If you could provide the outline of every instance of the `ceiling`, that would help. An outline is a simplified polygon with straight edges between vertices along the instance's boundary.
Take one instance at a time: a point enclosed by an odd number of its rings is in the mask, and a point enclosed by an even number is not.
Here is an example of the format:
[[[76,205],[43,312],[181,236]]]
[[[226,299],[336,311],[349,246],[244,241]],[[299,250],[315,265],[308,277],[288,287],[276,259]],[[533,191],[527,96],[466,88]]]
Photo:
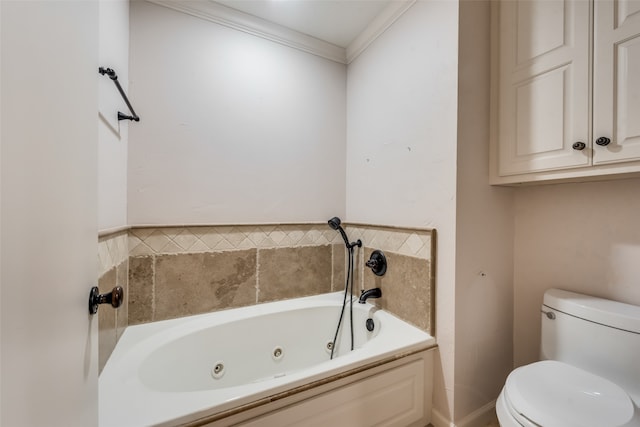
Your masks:
[[[215,0],[215,2],[223,5],[313,37],[346,49],[354,40],[384,9],[396,0]]]

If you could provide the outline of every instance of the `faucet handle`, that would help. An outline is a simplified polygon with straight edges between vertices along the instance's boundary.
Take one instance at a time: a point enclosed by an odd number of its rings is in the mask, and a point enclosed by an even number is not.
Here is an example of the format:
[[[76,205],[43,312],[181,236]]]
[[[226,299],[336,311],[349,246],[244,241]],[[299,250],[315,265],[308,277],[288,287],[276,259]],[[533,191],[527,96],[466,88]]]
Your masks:
[[[383,252],[379,250],[374,250],[371,255],[369,260],[364,264],[368,267],[371,268],[372,272],[377,276],[381,276],[385,274],[387,269],[387,263],[386,258]]]

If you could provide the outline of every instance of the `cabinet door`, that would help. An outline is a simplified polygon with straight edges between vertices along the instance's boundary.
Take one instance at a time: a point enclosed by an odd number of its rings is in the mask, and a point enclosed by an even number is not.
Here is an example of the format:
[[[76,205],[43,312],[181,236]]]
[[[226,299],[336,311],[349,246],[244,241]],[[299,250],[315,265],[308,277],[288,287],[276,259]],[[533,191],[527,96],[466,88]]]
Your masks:
[[[600,137],[610,138],[611,142],[605,146],[594,145],[593,164],[600,164],[624,161],[640,160],[640,0],[624,0],[612,1],[608,0],[595,2],[594,41],[594,141]]]
[[[498,155],[499,175],[503,176],[590,165],[591,158],[589,126],[589,44],[590,2],[582,0],[566,1],[558,0],[534,1],[505,1],[500,3],[500,59],[499,144]],[[571,147],[576,142],[583,142],[587,147],[582,150],[576,150]]]

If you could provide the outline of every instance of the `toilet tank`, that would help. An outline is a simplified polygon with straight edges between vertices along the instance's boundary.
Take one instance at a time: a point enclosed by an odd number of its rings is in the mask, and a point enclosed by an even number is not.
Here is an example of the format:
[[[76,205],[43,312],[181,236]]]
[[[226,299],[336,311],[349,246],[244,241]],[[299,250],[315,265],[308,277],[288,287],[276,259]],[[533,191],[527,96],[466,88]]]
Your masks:
[[[541,358],[562,361],[609,379],[625,389],[637,403],[640,396],[640,307],[557,289],[550,289],[545,293],[542,307]]]

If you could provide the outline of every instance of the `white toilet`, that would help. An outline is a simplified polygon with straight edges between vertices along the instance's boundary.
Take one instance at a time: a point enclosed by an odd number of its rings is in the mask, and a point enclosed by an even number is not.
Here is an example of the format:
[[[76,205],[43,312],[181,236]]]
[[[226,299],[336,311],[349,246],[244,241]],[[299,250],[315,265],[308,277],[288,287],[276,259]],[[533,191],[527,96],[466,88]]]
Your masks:
[[[523,366],[512,371],[508,377],[496,404],[496,410],[501,427],[640,427],[640,307],[551,288],[545,293],[542,308],[541,355],[542,361]]]

